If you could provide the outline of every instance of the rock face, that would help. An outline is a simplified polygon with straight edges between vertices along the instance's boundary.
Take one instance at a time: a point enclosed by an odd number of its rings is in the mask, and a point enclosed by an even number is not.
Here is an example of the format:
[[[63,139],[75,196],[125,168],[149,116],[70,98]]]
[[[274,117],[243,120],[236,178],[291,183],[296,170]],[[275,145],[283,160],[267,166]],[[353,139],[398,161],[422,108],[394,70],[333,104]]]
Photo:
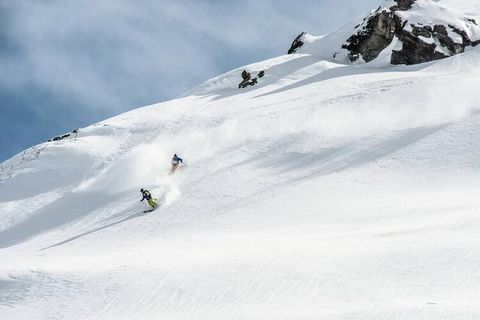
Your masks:
[[[351,36],[341,48],[349,50],[349,57],[351,61],[356,61],[360,56],[367,62],[368,62],[376,58],[382,50],[386,48],[393,40],[397,26],[400,22],[393,12],[382,11],[377,13],[366,20],[366,25],[356,34]]]
[[[405,64],[410,65],[440,59],[463,52],[467,46],[474,46],[480,43],[480,39],[471,39],[469,35],[472,30],[478,29],[476,20],[466,17],[462,17],[459,23],[458,19],[452,19],[451,23],[430,17],[425,17],[424,21],[416,14],[409,14],[409,11],[415,11],[416,2],[423,2],[434,16],[437,9],[445,10],[429,0],[396,0],[390,1],[390,6],[380,7],[363,21],[360,25],[356,26],[357,32],[348,38],[342,48],[347,50],[349,59],[353,62],[361,58],[366,62],[374,60],[385,49],[397,38],[399,46],[391,51],[391,64]],[[451,17],[455,15],[445,15]]]
[[[416,0],[395,0],[396,4],[390,8],[395,11],[398,10],[407,10],[411,9],[413,5]]]
[[[383,5],[374,10],[351,30],[351,26],[347,26],[332,34],[322,37],[316,37],[304,32],[298,35],[288,51],[289,54],[299,52],[304,53],[317,54],[328,60],[332,55],[334,60],[342,63],[361,62],[369,62],[376,59],[382,54],[382,63],[401,64],[411,65],[440,59],[464,52],[467,47],[479,45],[480,41],[480,27],[474,18],[441,6],[434,0],[384,0]]]
[[[426,26],[421,27],[417,26],[412,26],[412,32],[403,31],[399,38],[403,41],[403,46],[401,50],[392,50],[391,63],[394,64],[415,64],[440,59],[463,52],[466,46],[472,43],[469,41],[463,41],[462,44],[456,43],[449,37],[446,26],[441,25],[435,25],[434,27]],[[443,52],[437,51],[437,43],[448,49],[448,55]],[[434,39],[435,43],[426,43],[421,37],[429,39]]]
[[[295,53],[299,48],[303,46],[304,43],[303,38],[305,36],[306,32],[302,32],[296,37],[292,43],[290,48],[287,53],[290,54]]]
[[[249,86],[253,86],[257,84],[259,78],[263,78],[265,75],[265,71],[263,70],[262,69],[259,73],[258,71],[257,77],[252,78],[252,74],[246,70],[243,70],[241,74],[242,78],[242,81],[239,83],[238,88],[245,88]]]

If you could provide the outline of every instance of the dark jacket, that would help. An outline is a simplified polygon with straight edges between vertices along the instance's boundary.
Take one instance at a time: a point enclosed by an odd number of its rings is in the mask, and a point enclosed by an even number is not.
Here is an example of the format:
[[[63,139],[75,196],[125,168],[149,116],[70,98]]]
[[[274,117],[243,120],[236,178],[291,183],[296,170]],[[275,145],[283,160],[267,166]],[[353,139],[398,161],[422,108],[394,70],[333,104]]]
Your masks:
[[[175,154],[172,159],[172,164],[184,163],[183,162],[183,160]]]
[[[151,199],[152,199],[151,193],[148,190],[144,190],[142,193],[143,196],[141,200],[139,201],[142,201],[146,199],[147,201]]]

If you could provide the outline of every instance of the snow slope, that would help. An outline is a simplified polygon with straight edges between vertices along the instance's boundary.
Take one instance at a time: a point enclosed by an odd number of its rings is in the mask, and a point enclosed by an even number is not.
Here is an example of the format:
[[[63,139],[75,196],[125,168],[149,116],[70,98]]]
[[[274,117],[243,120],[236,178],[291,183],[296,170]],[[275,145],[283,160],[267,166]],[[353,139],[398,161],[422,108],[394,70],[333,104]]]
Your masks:
[[[78,140],[63,140],[34,147],[1,164],[0,181],[0,319],[476,319],[480,318],[479,218],[480,156],[480,47],[454,57],[423,65],[380,68],[372,64],[345,66],[307,54],[282,56],[245,67],[253,71],[266,70],[266,76],[254,87],[238,90],[241,68],[203,83],[181,98],[135,110],[80,130]],[[146,187],[159,199],[160,209],[144,214],[139,188]],[[173,175],[168,175],[170,158],[176,152],[188,163]],[[456,0],[462,9],[475,11],[480,6]]]

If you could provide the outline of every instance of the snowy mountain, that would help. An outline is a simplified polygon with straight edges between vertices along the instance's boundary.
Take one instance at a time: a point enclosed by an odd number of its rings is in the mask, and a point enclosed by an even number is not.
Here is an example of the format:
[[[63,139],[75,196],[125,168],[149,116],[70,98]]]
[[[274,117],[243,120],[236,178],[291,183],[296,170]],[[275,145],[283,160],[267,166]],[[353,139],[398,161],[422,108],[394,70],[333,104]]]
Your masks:
[[[480,272],[478,267],[480,219],[480,99],[477,94],[480,83],[480,47],[469,46],[453,57],[415,65],[385,65],[392,51],[383,51],[369,63],[338,61],[313,49],[314,41],[294,53],[242,67],[203,83],[178,99],[140,108],[79,130],[78,135],[34,146],[0,165],[0,319],[467,319],[480,318]],[[480,13],[479,1],[428,1],[473,16]],[[149,189],[160,205],[157,210],[145,213],[139,188]],[[254,75],[265,72],[256,85],[238,89],[243,69]],[[343,43],[338,33],[317,38],[323,41],[325,54]],[[170,159],[175,152],[186,161],[174,174],[170,174]]]
[[[382,2],[380,6],[367,15],[360,23],[350,23],[333,33],[324,37],[316,37],[304,32],[295,39],[288,53],[308,53],[321,56],[325,59],[332,59],[338,62],[346,63],[353,62],[369,62],[376,59],[382,55],[385,64],[417,64],[441,59],[464,52],[465,48],[478,45],[480,41],[480,27],[475,17],[444,6],[437,1],[427,0],[387,0]]]

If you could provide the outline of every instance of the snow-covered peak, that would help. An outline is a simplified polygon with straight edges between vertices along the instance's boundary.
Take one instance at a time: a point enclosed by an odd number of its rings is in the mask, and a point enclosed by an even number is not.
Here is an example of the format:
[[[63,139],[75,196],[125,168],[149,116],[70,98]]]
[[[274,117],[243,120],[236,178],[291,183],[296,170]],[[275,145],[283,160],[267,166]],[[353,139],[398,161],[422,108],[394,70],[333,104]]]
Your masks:
[[[316,55],[324,59],[332,59],[340,63],[363,62],[370,62],[380,57],[384,60],[376,63],[393,64],[415,64],[445,58],[465,51],[467,47],[477,45],[480,41],[480,28],[476,18],[446,7],[433,0],[388,0],[382,2],[380,6],[367,15],[360,23],[350,23],[333,33],[324,37],[314,37],[307,33],[300,34],[292,45],[290,52],[304,53]]]

